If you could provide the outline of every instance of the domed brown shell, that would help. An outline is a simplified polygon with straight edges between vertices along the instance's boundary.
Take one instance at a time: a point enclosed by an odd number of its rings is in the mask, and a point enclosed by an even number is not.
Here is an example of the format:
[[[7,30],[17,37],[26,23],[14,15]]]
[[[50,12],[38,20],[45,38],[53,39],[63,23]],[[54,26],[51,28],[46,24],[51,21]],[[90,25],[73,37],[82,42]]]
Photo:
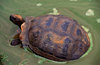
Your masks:
[[[24,25],[23,31],[21,33],[22,37],[25,37],[23,38],[25,39],[21,38],[23,44],[28,43],[28,44],[32,51],[38,55],[39,55],[48,59],[56,61],[62,61],[75,60],[81,57],[88,49],[90,45],[90,42],[87,34],[77,22],[77,21],[74,20],[70,18],[66,17],[62,15],[47,15],[43,16],[40,16],[35,18],[31,21],[23,23],[25,24],[23,25],[22,23],[22,28]],[[25,41],[26,39],[27,41],[27,42]]]

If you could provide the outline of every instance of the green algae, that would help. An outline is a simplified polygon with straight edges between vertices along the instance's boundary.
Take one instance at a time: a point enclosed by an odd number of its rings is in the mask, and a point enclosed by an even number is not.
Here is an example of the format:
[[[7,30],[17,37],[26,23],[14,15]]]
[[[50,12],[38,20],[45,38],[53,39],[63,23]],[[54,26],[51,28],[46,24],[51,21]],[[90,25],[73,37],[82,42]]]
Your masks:
[[[90,29],[84,26],[81,27],[88,33],[88,34],[90,41],[90,46],[88,50],[82,57],[86,57],[84,56],[88,55],[88,53],[92,50],[93,46],[92,34],[91,33],[89,30]]]
[[[51,13],[48,14],[50,15],[59,15],[60,14],[56,8],[51,9],[54,11]]]

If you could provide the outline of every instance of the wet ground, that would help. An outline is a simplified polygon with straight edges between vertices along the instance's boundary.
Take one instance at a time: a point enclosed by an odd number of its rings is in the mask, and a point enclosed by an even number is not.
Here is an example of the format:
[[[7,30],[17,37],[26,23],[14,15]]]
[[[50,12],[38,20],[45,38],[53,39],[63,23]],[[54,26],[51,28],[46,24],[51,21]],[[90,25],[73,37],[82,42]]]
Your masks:
[[[93,48],[91,52],[86,56],[82,58],[75,61],[71,61],[64,64],[62,65],[100,65],[100,54],[99,56],[100,50],[100,18],[100,0],[0,0],[0,54],[4,55],[4,65],[38,65],[39,58],[33,57],[35,56],[31,53],[24,50],[19,47],[21,46],[12,47],[10,44],[10,42],[12,39],[13,34],[15,33],[18,27],[9,21],[9,16],[12,14],[19,14],[23,16],[23,17],[28,16],[35,16],[45,15],[51,12],[53,8],[56,8],[60,14],[70,17],[78,21],[80,24],[85,26],[89,28],[91,33],[92,33],[93,41]],[[44,63],[40,65],[56,65],[55,63],[45,62]],[[63,64],[58,64],[61,65]]]

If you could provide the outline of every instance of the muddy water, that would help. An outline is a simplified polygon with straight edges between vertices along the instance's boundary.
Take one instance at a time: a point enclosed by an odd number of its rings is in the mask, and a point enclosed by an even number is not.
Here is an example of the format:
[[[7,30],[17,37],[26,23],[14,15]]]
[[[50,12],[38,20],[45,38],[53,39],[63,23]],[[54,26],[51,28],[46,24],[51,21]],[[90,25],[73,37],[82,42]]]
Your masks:
[[[39,65],[38,62],[41,59],[36,57],[31,53],[29,52],[24,51],[26,50],[21,49],[19,45],[15,47],[10,46],[10,42],[12,39],[13,34],[15,33],[18,27],[17,26],[12,24],[9,20],[9,16],[12,14],[19,14],[23,16],[23,17],[28,16],[36,16],[45,15],[51,12],[53,8],[57,8],[58,12],[63,15],[76,19],[80,24],[85,26],[89,28],[91,33],[92,33],[93,39],[93,48],[91,52],[86,56],[82,58],[75,61],[71,61],[64,64],[62,65],[100,65],[100,54],[99,56],[100,50],[100,39],[100,23],[97,23],[96,19],[100,18],[100,12],[99,14],[100,8],[100,4],[99,6],[100,1],[98,0],[62,0],[64,1],[60,0],[28,0],[0,0],[0,54],[4,55],[5,61],[4,59],[4,64],[7,65]],[[94,15],[87,16],[85,15],[88,10],[88,9],[92,9],[94,12],[93,11]],[[40,65],[55,65],[59,63],[55,63],[47,62],[47,61]],[[58,64],[61,65],[63,64]],[[91,12],[89,13],[91,14]]]

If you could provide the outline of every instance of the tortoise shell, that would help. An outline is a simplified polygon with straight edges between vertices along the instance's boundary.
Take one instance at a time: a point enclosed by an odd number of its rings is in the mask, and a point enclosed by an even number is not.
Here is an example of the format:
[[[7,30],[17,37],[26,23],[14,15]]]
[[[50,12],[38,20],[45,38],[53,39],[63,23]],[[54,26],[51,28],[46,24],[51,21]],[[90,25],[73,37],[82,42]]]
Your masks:
[[[75,60],[81,57],[88,49],[90,45],[90,43],[89,38],[87,34],[84,30],[78,23],[76,20],[72,19],[62,15],[44,15],[46,16],[32,17],[27,17],[26,16],[25,21],[21,26],[21,32],[19,38],[22,42],[23,45],[27,45],[34,53],[38,55],[46,58],[51,60],[58,61],[64,61]]]

